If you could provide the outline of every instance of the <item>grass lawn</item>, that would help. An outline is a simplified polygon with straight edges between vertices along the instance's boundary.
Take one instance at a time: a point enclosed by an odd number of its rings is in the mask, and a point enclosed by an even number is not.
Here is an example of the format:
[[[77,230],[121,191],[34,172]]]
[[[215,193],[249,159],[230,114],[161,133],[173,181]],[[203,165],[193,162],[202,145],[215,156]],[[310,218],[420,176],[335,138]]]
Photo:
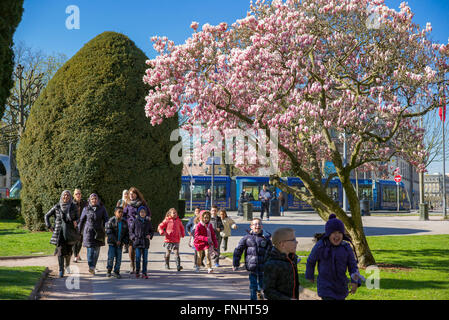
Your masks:
[[[14,220],[0,220],[0,256],[15,256],[38,255],[49,255],[54,254],[55,246],[50,244],[49,242],[51,238],[51,232],[31,232],[25,229],[22,224]]]
[[[29,296],[33,290],[40,277],[45,269],[45,267],[40,267],[32,266],[30,267],[0,267],[0,300],[8,300],[12,299],[17,300],[26,300]]]
[[[370,289],[364,284],[358,289],[355,295],[349,295],[347,300],[449,300],[449,235],[431,235],[427,236],[378,236],[366,237],[379,268],[379,288]],[[302,258],[298,266],[301,285],[316,292],[316,282],[312,284],[304,278],[307,258],[310,252],[300,251],[296,253]],[[367,274],[366,270],[359,270],[367,279],[370,275],[373,280],[374,271]],[[372,279],[366,283],[376,284]],[[232,253],[224,255],[232,257]]]

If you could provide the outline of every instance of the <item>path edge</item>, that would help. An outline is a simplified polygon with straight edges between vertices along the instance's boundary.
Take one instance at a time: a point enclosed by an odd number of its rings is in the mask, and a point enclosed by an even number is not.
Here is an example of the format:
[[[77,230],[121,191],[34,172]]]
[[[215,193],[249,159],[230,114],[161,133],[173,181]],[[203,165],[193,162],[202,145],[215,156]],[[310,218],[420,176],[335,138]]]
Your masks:
[[[50,270],[47,266],[46,268],[42,273],[40,278],[36,284],[28,299],[29,300],[38,300],[39,296],[39,293],[44,282],[48,276],[50,272]]]

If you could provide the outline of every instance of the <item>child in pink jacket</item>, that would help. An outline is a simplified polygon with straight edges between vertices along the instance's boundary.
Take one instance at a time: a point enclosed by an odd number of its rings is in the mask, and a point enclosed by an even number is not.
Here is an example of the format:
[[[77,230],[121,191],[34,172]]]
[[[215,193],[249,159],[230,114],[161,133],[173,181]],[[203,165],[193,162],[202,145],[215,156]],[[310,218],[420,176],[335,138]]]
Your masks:
[[[194,269],[198,272],[202,261],[205,255],[207,259],[208,274],[209,273],[213,272],[212,266],[211,255],[211,251],[218,248],[218,244],[213,226],[210,224],[211,214],[209,211],[202,211],[200,214],[200,221],[196,227],[195,231],[194,244],[195,248],[197,251],[197,265]]]
[[[183,270],[182,269],[179,253],[179,249],[180,239],[185,236],[185,232],[184,227],[181,221],[175,208],[171,208],[166,214],[165,219],[160,223],[158,227],[158,231],[161,235],[165,235],[164,246],[166,248],[165,259],[165,268],[169,270],[170,253],[175,252],[177,271]]]

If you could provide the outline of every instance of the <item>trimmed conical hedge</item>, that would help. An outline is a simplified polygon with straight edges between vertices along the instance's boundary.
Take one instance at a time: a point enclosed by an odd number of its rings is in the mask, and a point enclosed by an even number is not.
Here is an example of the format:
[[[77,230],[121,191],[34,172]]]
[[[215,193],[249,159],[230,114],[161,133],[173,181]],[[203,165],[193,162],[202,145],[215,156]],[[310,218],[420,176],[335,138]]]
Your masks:
[[[23,185],[22,196],[22,212],[28,229],[43,230],[43,216],[58,200],[63,189],[71,190],[80,186],[84,199],[92,192],[97,192],[104,203],[110,216],[117,200],[121,198],[122,190],[134,186],[143,193],[153,214],[153,224],[161,222],[170,207],[177,207],[182,167],[171,163],[169,153],[175,142],[169,141],[171,131],[178,127],[177,118],[169,119],[158,126],[152,127],[144,112],[145,96],[149,88],[142,81],[146,68],[147,57],[127,36],[113,32],[105,32],[92,39],[55,74],[32,108],[18,150],[18,167]]]

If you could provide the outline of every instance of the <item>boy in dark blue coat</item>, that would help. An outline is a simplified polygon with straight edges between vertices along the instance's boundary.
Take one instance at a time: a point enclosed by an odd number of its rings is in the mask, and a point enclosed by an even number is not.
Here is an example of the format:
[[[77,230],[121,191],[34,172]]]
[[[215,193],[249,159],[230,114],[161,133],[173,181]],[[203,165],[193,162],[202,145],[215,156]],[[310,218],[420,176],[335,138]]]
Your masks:
[[[153,237],[154,232],[150,220],[146,211],[146,207],[140,206],[137,211],[138,215],[137,216],[132,223],[130,231],[130,239],[136,251],[136,278],[140,277],[139,276],[140,268],[140,264],[141,258],[143,258],[142,267],[142,278],[148,279],[147,272],[148,252],[150,241]]]
[[[348,294],[348,286],[349,282],[345,272],[348,270],[351,276],[351,292],[353,295],[361,284],[361,279],[354,253],[350,245],[343,240],[351,241],[345,235],[345,231],[343,222],[336,218],[336,214],[331,214],[325,226],[325,234],[316,244],[313,248],[307,260],[305,278],[314,283],[314,276],[315,266],[318,261],[318,270],[317,287],[318,295],[324,300],[344,300]]]
[[[251,230],[248,234],[241,239],[234,251],[233,258],[233,270],[235,271],[239,267],[242,254],[245,253],[245,268],[250,272],[249,276],[250,284],[250,296],[251,300],[258,300],[263,299],[261,291],[263,287],[263,279],[264,265],[267,253],[269,252],[272,247],[270,236],[264,236],[262,228],[263,228],[261,219],[255,217],[252,221],[250,226]]]
[[[109,248],[108,252],[107,269],[107,277],[111,277],[111,272],[113,268],[114,261],[115,259],[114,275],[117,279],[121,278],[120,273],[120,269],[122,257],[122,248],[124,243],[128,243],[129,235],[127,222],[122,218],[123,214],[123,207],[116,207],[114,212],[114,216],[107,222],[106,227],[106,232],[108,239]]]

